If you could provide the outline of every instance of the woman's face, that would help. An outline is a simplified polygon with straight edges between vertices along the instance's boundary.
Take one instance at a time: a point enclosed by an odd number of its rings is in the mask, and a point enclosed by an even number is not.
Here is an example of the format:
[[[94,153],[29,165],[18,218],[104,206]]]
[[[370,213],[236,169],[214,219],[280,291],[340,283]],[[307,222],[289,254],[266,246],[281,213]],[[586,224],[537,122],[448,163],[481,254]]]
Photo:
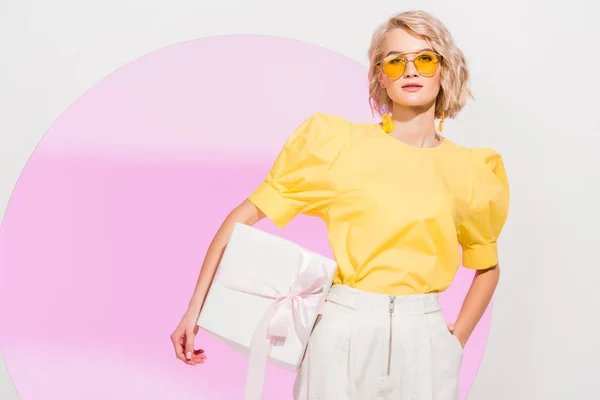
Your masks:
[[[428,77],[422,75],[431,75],[426,68],[422,68],[422,74],[418,71],[413,60],[423,51],[434,51],[428,42],[422,38],[415,36],[401,29],[395,29],[387,33],[384,43],[384,49],[383,58],[394,54],[398,54],[407,61],[404,72],[398,77],[391,78],[385,75],[380,67],[379,72],[379,81],[382,87],[386,88],[388,96],[399,106],[410,107],[429,107],[433,105],[440,89],[440,79],[441,62],[433,75]],[[417,64],[431,67],[430,60],[426,53],[424,58],[420,58]]]

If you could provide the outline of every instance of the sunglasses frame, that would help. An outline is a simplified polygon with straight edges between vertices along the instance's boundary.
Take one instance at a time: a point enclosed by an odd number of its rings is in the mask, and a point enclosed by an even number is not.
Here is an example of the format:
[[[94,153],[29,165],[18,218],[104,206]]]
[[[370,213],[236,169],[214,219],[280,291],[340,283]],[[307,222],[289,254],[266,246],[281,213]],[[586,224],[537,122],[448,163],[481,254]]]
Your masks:
[[[423,50],[425,51],[416,52],[402,53],[394,54],[395,57],[407,55],[412,54],[416,54],[412,59],[408,59],[404,58],[404,70],[398,77],[394,78],[388,76],[383,70],[383,66],[382,64],[389,56],[376,63],[376,65],[381,69],[382,73],[392,79],[398,79],[406,71],[406,67],[411,61],[415,66],[415,68],[420,75],[425,77],[429,77],[433,76],[439,67],[439,65],[442,61],[443,57],[442,55],[432,50]],[[436,67],[433,74],[428,76],[427,75],[423,75],[414,62],[420,55],[426,53],[430,53],[435,55],[438,59],[436,63]]]

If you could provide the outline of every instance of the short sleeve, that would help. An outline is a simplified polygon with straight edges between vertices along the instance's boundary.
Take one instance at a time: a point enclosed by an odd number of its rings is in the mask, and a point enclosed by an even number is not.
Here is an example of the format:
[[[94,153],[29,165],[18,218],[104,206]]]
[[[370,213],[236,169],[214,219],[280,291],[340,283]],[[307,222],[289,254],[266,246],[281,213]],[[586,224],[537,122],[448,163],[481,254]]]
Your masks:
[[[463,251],[463,266],[472,269],[485,269],[498,265],[498,258],[497,241],[507,219],[510,199],[509,187],[502,157],[492,149],[471,149],[472,174],[469,186],[469,193],[467,201],[467,211],[458,229],[458,239]]]
[[[280,228],[284,226],[300,213],[308,215],[322,215],[329,205],[334,194],[328,176],[333,163],[339,151],[339,144],[336,135],[340,128],[338,118],[318,113],[311,116],[300,124],[287,140],[271,168],[266,178],[248,198],[254,204],[272,221]]]

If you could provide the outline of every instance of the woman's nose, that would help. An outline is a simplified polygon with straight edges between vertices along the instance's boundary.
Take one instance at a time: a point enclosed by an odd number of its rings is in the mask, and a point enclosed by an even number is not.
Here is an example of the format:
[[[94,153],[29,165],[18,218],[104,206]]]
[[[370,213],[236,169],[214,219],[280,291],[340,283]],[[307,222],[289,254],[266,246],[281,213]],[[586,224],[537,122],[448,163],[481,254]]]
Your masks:
[[[410,61],[409,60],[406,64],[404,75],[405,78],[411,78],[416,77],[419,75],[417,70],[414,64],[414,62]]]

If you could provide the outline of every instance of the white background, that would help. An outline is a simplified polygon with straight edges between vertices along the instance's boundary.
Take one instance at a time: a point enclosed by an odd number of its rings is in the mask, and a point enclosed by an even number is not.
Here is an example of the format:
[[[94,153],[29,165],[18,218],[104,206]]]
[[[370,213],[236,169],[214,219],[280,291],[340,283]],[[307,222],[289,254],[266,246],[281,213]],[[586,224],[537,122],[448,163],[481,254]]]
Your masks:
[[[455,141],[466,145],[492,147],[504,156],[513,192],[510,218],[501,240],[502,278],[495,300],[492,327],[485,358],[469,400],[543,399],[572,400],[598,399],[600,395],[598,327],[600,322],[598,287],[600,279],[598,255],[600,187],[597,163],[600,148],[598,42],[598,4],[581,0],[528,1],[505,0],[497,2],[470,0],[440,1],[368,1],[306,0],[301,1],[187,0],[121,0],[87,1],[1,0],[0,5],[0,209],[3,214],[16,181],[40,138],[58,116],[83,93],[120,66],[152,51],[182,41],[221,34],[252,33],[282,36],[309,42],[346,55],[366,65],[366,52],[374,27],[392,13],[418,7],[433,13],[444,21],[469,59],[476,98],[456,120],[447,122],[445,133]],[[0,360],[0,399],[12,399],[16,396]]]

